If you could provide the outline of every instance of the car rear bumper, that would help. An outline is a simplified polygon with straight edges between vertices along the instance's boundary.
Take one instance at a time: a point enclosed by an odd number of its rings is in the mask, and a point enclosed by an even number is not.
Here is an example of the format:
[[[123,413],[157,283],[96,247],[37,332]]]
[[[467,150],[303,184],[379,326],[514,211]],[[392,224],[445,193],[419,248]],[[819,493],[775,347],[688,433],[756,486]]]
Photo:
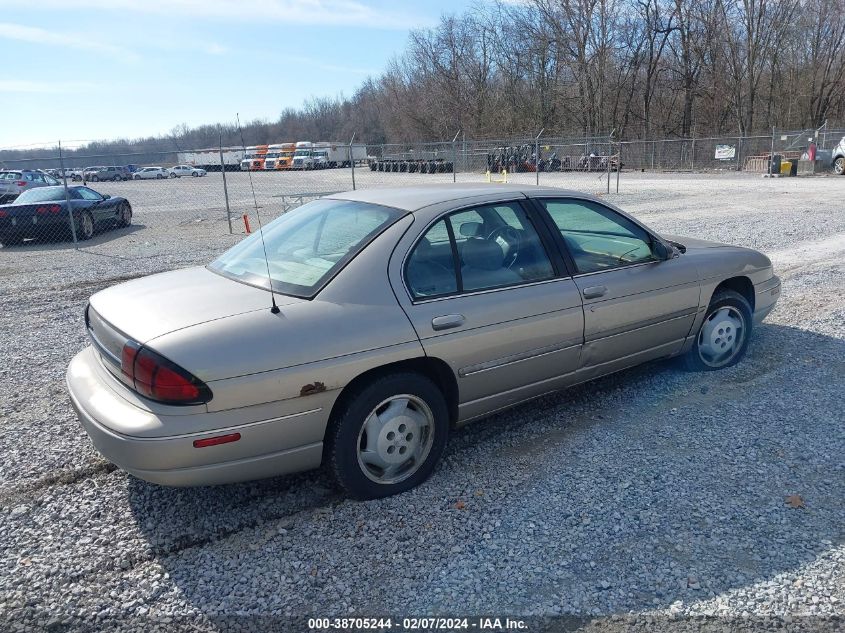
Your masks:
[[[322,442],[301,443],[303,428],[316,424],[324,424],[322,411],[318,409],[268,420],[252,421],[195,433],[148,437],[134,436],[123,431],[134,426],[139,429],[147,425],[148,417],[164,418],[133,404],[116,393],[103,377],[95,351],[90,346],[78,354],[69,365],[66,378],[72,404],[83,427],[100,453],[121,469],[139,478],[158,484],[174,486],[210,485],[252,480],[318,468],[322,457]],[[194,446],[195,440],[240,433],[239,441],[200,448]],[[178,424],[177,415],[166,421],[168,427]]]
[[[770,279],[755,286],[755,297],[753,321],[754,325],[759,325],[765,319],[775,306],[781,291],[781,279],[775,275]]]
[[[31,236],[40,234],[45,232],[49,233],[58,230],[65,230],[70,231],[69,219],[67,213],[52,215],[31,215],[7,217],[0,219],[0,233],[7,235],[14,234],[25,236]]]

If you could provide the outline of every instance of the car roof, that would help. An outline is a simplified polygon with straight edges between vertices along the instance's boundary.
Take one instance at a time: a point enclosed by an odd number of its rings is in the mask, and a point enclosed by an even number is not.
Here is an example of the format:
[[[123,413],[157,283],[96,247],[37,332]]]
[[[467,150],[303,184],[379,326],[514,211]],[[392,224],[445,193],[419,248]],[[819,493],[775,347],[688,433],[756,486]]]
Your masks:
[[[433,205],[470,198],[496,197],[511,194],[515,197],[558,196],[572,196],[593,199],[591,195],[580,192],[555,188],[530,185],[487,183],[453,184],[449,183],[400,187],[378,188],[350,191],[326,196],[331,199],[350,200],[378,204],[412,212]]]

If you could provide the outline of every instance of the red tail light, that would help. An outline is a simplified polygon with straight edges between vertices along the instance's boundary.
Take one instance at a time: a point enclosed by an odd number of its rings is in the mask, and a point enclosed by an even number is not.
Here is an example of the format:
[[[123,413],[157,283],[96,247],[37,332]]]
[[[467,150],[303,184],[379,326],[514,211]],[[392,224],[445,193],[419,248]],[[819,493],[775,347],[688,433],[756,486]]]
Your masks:
[[[27,181],[16,181],[15,184],[16,185],[20,187],[24,187],[27,185]]]
[[[8,214],[6,211],[0,210],[0,218],[3,218],[8,216]]]
[[[36,214],[43,215],[48,213],[53,214],[57,214],[61,209],[60,205],[53,204],[51,205],[44,205],[36,207]]]
[[[202,404],[211,400],[212,394],[207,385],[188,372],[159,354],[130,340],[123,347],[121,355],[121,369],[125,382],[141,394],[151,399],[168,404]]]

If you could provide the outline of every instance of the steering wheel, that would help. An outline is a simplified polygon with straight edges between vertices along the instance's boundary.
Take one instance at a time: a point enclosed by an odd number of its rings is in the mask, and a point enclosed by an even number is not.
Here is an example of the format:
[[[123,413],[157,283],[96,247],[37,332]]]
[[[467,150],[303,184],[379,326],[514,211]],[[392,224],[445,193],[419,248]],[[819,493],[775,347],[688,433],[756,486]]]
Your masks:
[[[487,235],[487,241],[493,241],[502,248],[504,256],[503,264],[506,268],[510,269],[517,260],[521,245],[521,238],[520,233],[510,225],[506,224],[496,228]]]
[[[640,259],[628,259],[626,256],[636,251],[641,247],[638,246],[618,256],[618,260],[620,264],[636,263]]]

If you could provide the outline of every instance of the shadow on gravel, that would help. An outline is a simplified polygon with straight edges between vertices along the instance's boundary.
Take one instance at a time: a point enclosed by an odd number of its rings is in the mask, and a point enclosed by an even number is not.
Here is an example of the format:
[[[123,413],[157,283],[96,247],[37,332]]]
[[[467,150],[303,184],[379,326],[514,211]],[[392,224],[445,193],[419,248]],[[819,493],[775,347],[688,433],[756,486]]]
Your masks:
[[[129,502],[152,553],[191,604],[214,620],[226,610],[225,587],[239,584],[233,608],[258,615],[290,609],[296,615],[318,609],[320,615],[345,615],[350,604],[361,614],[555,613],[619,613],[700,601],[768,581],[791,588],[794,573],[843,541],[845,474],[841,380],[845,347],[842,340],[779,325],[766,325],[756,330],[749,355],[736,367],[720,372],[689,374],[666,362],[635,368],[505,412],[455,432],[444,462],[429,482],[414,491],[382,501],[359,503],[344,499],[321,471],[245,484],[193,489],[169,489],[128,478]],[[798,494],[804,507],[789,507],[785,499]],[[348,589],[345,595],[326,590],[334,582]]]
[[[2,252],[6,253],[21,252],[39,252],[72,250],[74,246],[71,236],[46,235],[35,238],[27,239],[21,244],[17,246],[2,246]],[[115,240],[146,229],[146,225],[134,223],[127,227],[114,228],[108,227],[98,228],[90,240],[78,241],[79,249],[106,244]]]

